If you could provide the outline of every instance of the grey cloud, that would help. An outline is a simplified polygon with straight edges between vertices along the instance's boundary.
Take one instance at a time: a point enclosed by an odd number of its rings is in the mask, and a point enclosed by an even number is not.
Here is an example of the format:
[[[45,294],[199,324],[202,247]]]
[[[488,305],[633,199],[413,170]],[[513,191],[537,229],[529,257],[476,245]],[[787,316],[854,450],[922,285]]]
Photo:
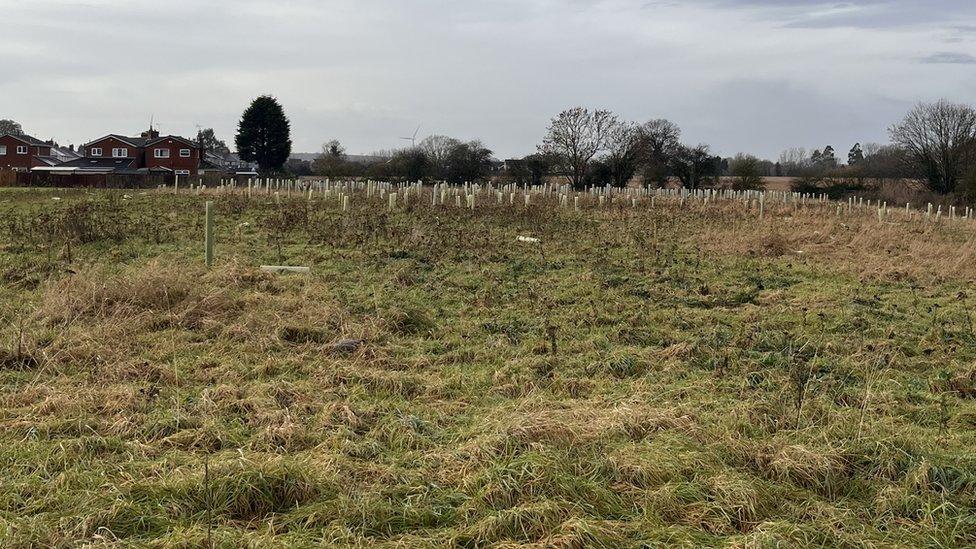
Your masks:
[[[926,64],[976,64],[976,56],[965,53],[951,52],[938,52],[925,57],[920,60],[921,63]]]
[[[942,48],[967,56],[976,22],[970,3],[875,0],[854,3],[753,0],[487,0],[478,3],[440,0],[85,0],[83,5],[54,0],[0,0],[5,25],[0,36],[0,118],[15,118],[36,134],[78,144],[106,132],[138,132],[153,114],[167,132],[193,134],[197,123],[213,127],[229,141],[241,111],[250,99],[265,92],[277,95],[291,117],[296,150],[313,151],[330,138],[340,138],[352,153],[403,145],[397,138],[421,124],[421,132],[482,139],[502,157],[533,152],[551,115],[576,104],[612,109],[633,121],[666,116],[685,126],[688,140],[710,142],[722,153],[748,151],[773,156],[782,147],[830,141],[838,147],[849,137],[868,142],[898,117],[903,106],[944,95],[958,101],[975,102],[970,79],[955,67],[919,63],[920,58]],[[939,41],[939,28],[947,29],[961,41],[951,47]],[[856,32],[835,31],[846,24],[858,27]]]
[[[976,5],[968,0],[870,0],[848,1],[812,0],[704,0],[715,6],[764,10],[768,19],[779,22],[785,28],[835,28],[840,27],[880,29],[941,23],[946,24],[958,24],[960,20],[976,18]]]
[[[783,80],[758,80],[740,79],[719,85],[705,93],[697,103],[699,107],[695,115],[683,119],[686,137],[691,140],[709,142],[724,153],[755,152],[773,160],[786,146],[801,146],[810,149],[821,148],[829,144],[839,151],[847,151],[854,143],[885,142],[887,126],[901,117],[913,105],[911,100],[893,100],[874,93],[867,93],[856,96],[841,96],[816,90]],[[742,149],[742,142],[750,142],[751,150]]]

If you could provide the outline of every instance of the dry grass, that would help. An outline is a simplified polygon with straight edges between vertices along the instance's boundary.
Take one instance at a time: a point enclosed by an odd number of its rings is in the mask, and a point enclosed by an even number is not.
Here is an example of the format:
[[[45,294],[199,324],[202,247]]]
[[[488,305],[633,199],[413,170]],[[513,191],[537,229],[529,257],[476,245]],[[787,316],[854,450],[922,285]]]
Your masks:
[[[971,323],[974,225],[891,217],[881,224],[871,212],[837,215],[832,206],[768,206],[764,220],[743,204],[608,205],[603,211],[587,200],[579,213],[541,200],[529,209],[486,204],[476,210],[432,209],[424,199],[394,214],[359,195],[347,215],[330,203],[218,196],[218,265],[203,268],[199,241],[201,196],[66,193],[62,201],[6,190],[0,197],[4,244],[0,251],[0,461],[0,538],[4,547],[93,545],[150,546],[304,546],[626,547],[631,546],[966,546],[976,543],[976,436],[976,331]],[[277,262],[312,266],[311,275],[271,275],[255,266]],[[540,237],[542,246],[519,245],[515,236]]]

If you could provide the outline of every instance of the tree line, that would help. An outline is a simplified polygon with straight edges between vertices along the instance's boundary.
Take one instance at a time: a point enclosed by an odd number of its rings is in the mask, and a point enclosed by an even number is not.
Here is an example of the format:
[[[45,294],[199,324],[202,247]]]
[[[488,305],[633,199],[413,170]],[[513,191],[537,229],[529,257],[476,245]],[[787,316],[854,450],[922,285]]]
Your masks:
[[[376,155],[368,161],[350,159],[340,141],[328,141],[313,162],[290,160],[292,145],[289,120],[277,99],[266,95],[255,98],[242,115],[234,141],[240,159],[257,164],[261,172],[332,177],[368,177],[376,179],[435,180],[457,184],[504,176],[519,184],[537,185],[556,176],[579,188],[590,186],[624,186],[636,178],[649,185],[679,184],[690,189],[721,184],[740,189],[761,188],[764,176],[791,176],[796,190],[836,192],[893,179],[920,181],[931,191],[942,194],[961,193],[976,200],[976,108],[944,100],[916,105],[901,121],[889,128],[890,144],[854,144],[843,161],[831,145],[810,152],[798,147],[785,150],[775,162],[742,153],[726,159],[712,153],[709,145],[683,143],[679,126],[667,119],[654,119],[641,123],[622,120],[611,111],[578,107],[565,110],[552,118],[535,153],[505,162],[503,174],[491,150],[478,140],[468,141],[435,134],[408,148]],[[197,139],[206,150],[229,155],[231,149],[209,129],[198,132]],[[23,134],[20,123],[0,119],[0,133]]]
[[[889,128],[890,144],[854,144],[847,154],[846,163],[841,160],[831,144],[808,153],[803,149],[787,149],[776,163],[741,153],[731,158],[713,157],[708,146],[681,144],[679,127],[668,120],[653,120],[643,124],[620,121],[612,112],[578,107],[564,111],[552,120],[537,153],[526,158],[516,166],[515,177],[536,183],[549,175],[561,175],[577,188],[589,185],[626,185],[635,175],[641,175],[644,183],[661,185],[676,179],[684,188],[721,184],[740,189],[760,188],[766,175],[793,177],[795,189],[807,192],[840,192],[896,179],[917,181],[938,194],[962,193],[976,200],[976,108],[941,100],[934,103],[919,103],[898,123]]]
[[[399,179],[411,181],[428,180],[444,181],[455,184],[485,180],[497,172],[500,163],[493,158],[493,152],[478,141],[465,141],[442,135],[433,135],[424,139],[416,146],[389,152],[379,152],[370,156],[368,160],[351,159],[338,139],[327,142],[320,153],[313,161],[307,163],[291,162],[292,171],[332,178],[345,177],[366,177],[374,179]]]
[[[685,145],[680,142],[681,129],[669,120],[652,120],[642,124],[622,122],[610,112],[579,107],[565,111],[554,118],[536,153],[504,163],[504,176],[520,184],[537,185],[552,177],[565,176],[574,186],[603,185],[624,186],[637,175],[662,185],[675,176],[687,187],[694,188],[702,185],[729,169],[729,161],[711,154],[708,145]],[[385,160],[369,163],[350,161],[339,141],[326,142],[320,155],[305,167],[294,166],[314,174],[328,177],[359,176],[413,180],[437,180],[452,183],[474,182],[498,176],[501,162],[493,158],[491,150],[478,141],[466,141],[435,134],[423,140],[417,146],[395,151]]]
[[[889,130],[890,144],[854,144],[843,160],[831,144],[808,152],[801,148],[786,149],[775,162],[744,153],[726,159],[712,153],[708,145],[682,143],[679,125],[662,118],[639,123],[622,120],[611,111],[578,107],[564,110],[552,119],[535,153],[505,163],[505,176],[520,184],[536,185],[557,176],[578,188],[609,185],[623,186],[638,177],[644,184],[663,185],[673,181],[688,189],[723,184],[739,189],[761,188],[764,176],[791,176],[798,191],[835,193],[893,179],[922,181],[933,192],[945,194],[961,191],[976,197],[976,111],[972,107],[944,100],[918,105]],[[287,164],[292,173],[337,177],[369,177],[379,179],[440,180],[456,183],[483,180],[497,175],[498,162],[492,157],[492,151],[479,141],[466,141],[434,134],[415,146],[390,153],[372,162],[351,161],[339,141],[329,141],[314,162]],[[258,163],[264,172],[285,169],[291,146],[289,123],[279,103],[269,96],[258,97],[242,117],[235,142],[242,159]],[[212,134],[200,138],[211,142]]]

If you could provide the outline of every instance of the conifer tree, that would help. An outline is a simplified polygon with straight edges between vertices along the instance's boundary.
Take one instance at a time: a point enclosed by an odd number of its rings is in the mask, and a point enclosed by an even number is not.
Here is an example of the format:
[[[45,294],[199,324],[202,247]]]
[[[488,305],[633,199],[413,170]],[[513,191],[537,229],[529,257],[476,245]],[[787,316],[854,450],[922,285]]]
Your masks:
[[[272,172],[281,170],[291,153],[290,123],[281,106],[274,97],[266,95],[256,98],[244,112],[238,126],[238,131],[235,141],[240,159],[249,162],[256,162],[262,172]]]

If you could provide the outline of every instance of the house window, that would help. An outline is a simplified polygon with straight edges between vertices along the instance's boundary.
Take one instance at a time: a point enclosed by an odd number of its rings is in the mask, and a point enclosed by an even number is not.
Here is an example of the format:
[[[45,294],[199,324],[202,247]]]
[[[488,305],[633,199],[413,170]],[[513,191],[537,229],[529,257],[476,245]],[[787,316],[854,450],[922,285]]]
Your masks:
[[[2,145],[0,145],[0,155],[6,155],[7,153],[7,147]]]
[[[177,170],[174,172],[178,175],[184,175],[188,176],[190,175],[190,171],[188,170]]]
[[[124,158],[128,157],[128,148],[113,148],[112,153],[113,158]]]
[[[158,148],[154,150],[154,157],[158,159],[165,159],[170,157],[170,149]]]
[[[98,157],[102,156],[102,148],[94,147],[93,146],[90,153],[92,157]]]
[[[18,146],[17,149],[17,154],[19,155],[23,155],[28,153],[28,147],[26,146]]]
[[[190,158],[191,156],[191,150],[189,149],[180,149],[180,157],[183,158]]]

